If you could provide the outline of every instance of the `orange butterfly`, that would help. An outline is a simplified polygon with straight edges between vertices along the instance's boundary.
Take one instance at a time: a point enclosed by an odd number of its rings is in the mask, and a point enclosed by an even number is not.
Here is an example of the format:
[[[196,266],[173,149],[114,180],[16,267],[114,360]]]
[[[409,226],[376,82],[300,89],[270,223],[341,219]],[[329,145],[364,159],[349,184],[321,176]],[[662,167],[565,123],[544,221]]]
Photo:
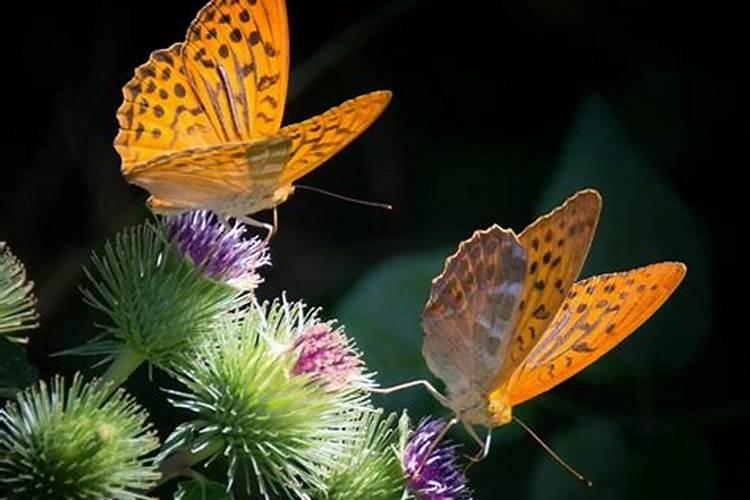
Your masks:
[[[199,13],[188,29],[185,41],[152,53],[148,62],[136,69],[135,76],[123,89],[124,101],[117,113],[120,130],[113,143],[122,160],[121,170],[127,181],[144,188],[152,194],[146,203],[154,213],[174,214],[197,209],[209,209],[224,217],[229,216],[269,229],[269,236],[275,227],[250,219],[247,215],[279,205],[294,192],[293,183],[334,155],[364,131],[382,113],[392,94],[386,91],[373,92],[348,101],[306,121],[281,128],[289,76],[289,38],[285,0],[211,0]]]
[[[433,280],[431,293],[422,316],[424,332],[423,354],[430,370],[446,383],[447,395],[443,396],[426,381],[416,381],[376,392],[386,392],[422,384],[456,415],[452,423],[461,421],[487,454],[488,443],[479,439],[472,426],[479,425],[489,429],[512,421],[512,407],[548,390],[584,369],[623,340],[654,314],[678,286],[686,272],[686,265],[676,262],[664,262],[624,272],[601,275],[575,282],[586,258],[600,215],[601,197],[595,190],[584,190],[575,194],[560,207],[535,221],[519,235],[495,225],[474,235],[459,245],[458,251],[447,259],[443,272]]]

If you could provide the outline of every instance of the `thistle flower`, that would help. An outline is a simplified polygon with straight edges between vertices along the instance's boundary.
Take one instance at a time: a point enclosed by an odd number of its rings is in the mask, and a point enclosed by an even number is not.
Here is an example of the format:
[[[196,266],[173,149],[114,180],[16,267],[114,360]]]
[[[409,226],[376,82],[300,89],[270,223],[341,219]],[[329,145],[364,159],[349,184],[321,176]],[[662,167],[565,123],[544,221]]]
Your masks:
[[[85,384],[77,374],[67,391],[62,377],[55,378],[49,387],[44,382],[19,394],[16,400],[0,411],[0,497],[29,500],[54,498],[109,499],[144,499],[143,493],[154,486],[159,476],[149,459],[143,457],[158,447],[158,441],[146,420],[146,412],[120,390],[108,397],[98,384]]]
[[[195,211],[171,217],[167,220],[167,236],[193,264],[201,268],[208,277],[225,282],[241,290],[252,291],[263,281],[257,272],[258,268],[270,264],[268,245],[257,237],[245,239],[246,225],[237,222],[230,228],[209,211]]]
[[[24,266],[11,252],[4,242],[0,242],[0,334],[6,334],[36,328],[38,316],[34,308],[37,301],[32,293],[33,283],[26,280],[26,272]],[[8,338],[17,341],[25,341],[23,337],[12,335]]]
[[[315,311],[302,304],[282,300],[261,304],[255,302],[246,312],[226,315],[205,338],[203,343],[176,366],[178,379],[188,387],[186,392],[170,391],[172,405],[195,413],[195,419],[180,426],[168,440],[163,457],[188,448],[194,464],[207,458],[223,455],[228,458],[228,481],[230,489],[234,479],[241,471],[247,477],[248,491],[255,490],[263,496],[309,498],[306,489],[322,490],[324,473],[340,461],[350,441],[358,436],[360,410],[369,408],[369,396],[355,385],[334,389],[331,385],[319,383],[319,375],[326,377],[331,371],[318,372],[300,368],[298,352],[290,348],[304,332],[324,331]],[[332,343],[336,349],[343,350],[350,345],[344,340]],[[303,339],[298,348],[312,352]]]
[[[120,363],[125,376],[144,359],[164,368],[169,368],[172,361],[198,343],[218,315],[241,307],[249,302],[250,296],[224,283],[207,277],[202,270],[184,258],[176,247],[168,242],[163,232],[164,228],[146,224],[128,229],[118,234],[114,242],[106,243],[103,254],[92,256],[93,270],[85,270],[93,289],[83,289],[85,302],[109,316],[111,323],[105,326],[105,332],[123,342],[108,351],[118,353],[118,361],[122,361],[123,346],[127,349],[128,359]],[[75,354],[83,354],[107,352],[105,341],[98,339],[89,344],[66,352]],[[123,374],[107,378],[120,382]]]
[[[471,500],[471,495],[465,475],[459,466],[457,450],[459,446],[444,440],[435,446],[435,441],[444,429],[446,422],[436,419],[423,419],[408,440],[403,453],[403,465],[407,478],[408,489],[420,500]]]
[[[360,431],[357,438],[352,440],[341,460],[336,463],[335,467],[325,473],[325,490],[314,495],[314,498],[324,498],[328,500],[367,499],[370,500],[401,500],[404,496],[404,475],[397,450],[399,437],[394,425],[397,416],[393,413],[382,419],[382,410],[369,410],[360,413]]]
[[[341,329],[334,330],[329,324],[317,323],[300,332],[293,342],[291,348],[298,356],[292,368],[292,374],[297,375],[305,374],[322,381],[332,388],[337,389],[354,382],[367,383],[370,379],[363,374],[364,364],[359,354],[355,349],[350,338],[346,338]]]

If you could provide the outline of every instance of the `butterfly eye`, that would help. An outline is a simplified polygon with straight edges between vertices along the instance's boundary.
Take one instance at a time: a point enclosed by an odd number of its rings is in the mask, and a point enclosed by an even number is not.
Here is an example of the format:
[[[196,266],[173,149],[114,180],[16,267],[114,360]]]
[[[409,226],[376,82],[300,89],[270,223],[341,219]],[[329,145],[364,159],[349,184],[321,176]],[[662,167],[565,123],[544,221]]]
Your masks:
[[[491,420],[493,425],[496,426],[504,425],[511,422],[512,418],[512,413],[511,406],[503,404],[499,411],[495,411],[491,412],[492,416]]]
[[[489,398],[488,406],[488,410],[491,416],[492,425],[497,426],[509,423],[512,419],[512,408],[507,400],[507,396],[496,393]]]

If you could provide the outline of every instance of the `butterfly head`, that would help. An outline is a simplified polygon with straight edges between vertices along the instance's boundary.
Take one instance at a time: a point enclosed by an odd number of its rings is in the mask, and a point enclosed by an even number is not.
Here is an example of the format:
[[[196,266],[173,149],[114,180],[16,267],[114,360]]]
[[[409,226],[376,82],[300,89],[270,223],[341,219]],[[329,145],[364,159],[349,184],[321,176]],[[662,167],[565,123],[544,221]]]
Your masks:
[[[490,418],[492,426],[495,427],[507,424],[512,420],[512,408],[509,402],[507,395],[504,391],[500,390],[501,391],[495,391],[489,398],[488,409],[491,416]]]
[[[152,213],[162,215],[177,215],[186,211],[185,209],[177,206],[165,200],[151,196],[147,199],[146,204],[148,208]]]
[[[294,193],[295,189],[293,185],[289,184],[278,188],[273,192],[272,196],[272,200],[273,206],[279,205],[284,202]]]

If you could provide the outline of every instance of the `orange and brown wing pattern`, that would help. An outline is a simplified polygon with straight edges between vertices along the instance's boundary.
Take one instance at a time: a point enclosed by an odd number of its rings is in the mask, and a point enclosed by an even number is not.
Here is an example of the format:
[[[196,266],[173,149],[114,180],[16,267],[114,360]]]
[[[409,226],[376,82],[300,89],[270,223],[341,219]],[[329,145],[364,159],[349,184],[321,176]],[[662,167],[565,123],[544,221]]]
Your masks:
[[[510,384],[510,404],[516,405],[550,389],[584,369],[614,347],[639,327],[660,308],[678,286],[687,271],[684,263],[664,262],[625,272],[600,275],[576,283],[569,291],[566,299],[548,329],[514,374]]]
[[[344,102],[340,105],[330,109],[324,113],[299,123],[287,126],[281,129],[280,134],[292,140],[292,147],[288,164],[282,175],[282,184],[290,184],[310,172],[344,148],[369,127],[380,115],[391,99],[391,91],[375,91]]]
[[[134,165],[181,150],[216,144],[219,140],[199,101],[193,93],[182,63],[180,43],[152,53],[149,61],[135,70],[135,75],[123,88],[124,101],[117,112],[119,131],[114,142],[115,148],[122,158],[122,170],[126,175]]]
[[[561,206],[546,215],[539,218],[522,232],[519,239],[527,253],[527,277],[520,305],[520,316],[512,347],[504,364],[504,371],[499,376],[497,383],[503,383],[536,344],[562,304],[569,289],[577,279],[588,253],[601,211],[601,198],[598,192],[591,190],[583,190],[573,195]]]
[[[284,0],[212,0],[199,13],[189,28],[183,50],[184,60],[192,86],[213,125],[223,142],[239,142],[276,134],[280,127],[284,109],[288,83],[289,61],[289,46],[287,12]]]
[[[269,138],[245,143],[214,146],[196,149],[190,149],[159,157],[133,167],[126,176],[127,180],[148,190],[161,206],[168,206],[172,210],[211,209],[221,213],[233,214],[235,205],[245,205],[247,199],[273,191],[278,184],[278,180],[288,156],[290,141],[284,138]]]
[[[431,371],[445,382],[450,394],[455,395],[470,392],[480,398],[497,371],[509,345],[516,319],[526,266],[525,252],[512,231],[495,226],[475,233],[471,238],[461,243],[457,252],[447,259],[443,273],[434,279],[430,296],[422,316],[424,332],[423,354]]]

